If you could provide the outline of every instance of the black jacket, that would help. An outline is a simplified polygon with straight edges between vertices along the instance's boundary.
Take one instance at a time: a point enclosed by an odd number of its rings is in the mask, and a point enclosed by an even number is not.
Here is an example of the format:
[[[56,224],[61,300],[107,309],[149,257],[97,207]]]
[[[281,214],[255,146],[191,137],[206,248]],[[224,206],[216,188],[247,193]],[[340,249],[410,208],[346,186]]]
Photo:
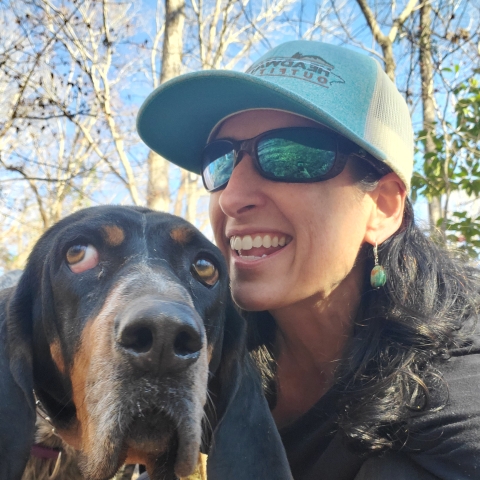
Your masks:
[[[453,350],[449,359],[439,364],[438,369],[445,381],[441,390],[431,389],[433,407],[444,402],[447,394],[446,407],[411,419],[408,440],[404,446],[381,457],[366,460],[351,452],[337,431],[335,410],[336,396],[334,389],[327,392],[313,408],[294,423],[280,431],[295,480],[403,480],[429,480],[436,479],[449,480],[480,479],[480,336],[475,336],[472,345]]]

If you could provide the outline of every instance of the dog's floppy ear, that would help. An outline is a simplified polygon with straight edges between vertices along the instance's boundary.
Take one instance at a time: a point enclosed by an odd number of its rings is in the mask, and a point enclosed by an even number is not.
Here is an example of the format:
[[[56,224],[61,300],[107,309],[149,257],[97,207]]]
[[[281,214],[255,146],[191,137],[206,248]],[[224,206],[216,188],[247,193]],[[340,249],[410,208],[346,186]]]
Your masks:
[[[0,479],[15,480],[21,478],[24,469],[29,456],[31,445],[33,440],[35,421],[35,406],[33,392],[32,347],[31,302],[29,296],[30,290],[28,284],[27,277],[23,274],[17,287],[0,292]]]
[[[270,480],[292,480],[292,476],[281,440],[264,395],[260,376],[248,354],[246,347],[246,323],[235,310],[232,304],[228,306],[225,327],[222,358],[214,379],[213,396],[216,409],[216,427],[213,433],[207,466],[207,479],[212,480],[250,480],[255,479]]]

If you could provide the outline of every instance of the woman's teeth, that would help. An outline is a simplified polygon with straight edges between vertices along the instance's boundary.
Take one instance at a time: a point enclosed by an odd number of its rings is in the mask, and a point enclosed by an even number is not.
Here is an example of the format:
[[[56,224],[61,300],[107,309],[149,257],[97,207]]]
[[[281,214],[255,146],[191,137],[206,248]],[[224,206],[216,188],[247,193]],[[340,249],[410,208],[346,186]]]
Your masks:
[[[258,248],[262,247],[265,248],[278,247],[278,246],[282,247],[289,243],[285,236],[272,236],[267,234],[262,236],[261,235],[257,235],[253,237],[250,235],[246,235],[242,237],[238,236],[232,236],[230,239],[230,245],[233,250],[242,251],[247,251],[253,248]]]

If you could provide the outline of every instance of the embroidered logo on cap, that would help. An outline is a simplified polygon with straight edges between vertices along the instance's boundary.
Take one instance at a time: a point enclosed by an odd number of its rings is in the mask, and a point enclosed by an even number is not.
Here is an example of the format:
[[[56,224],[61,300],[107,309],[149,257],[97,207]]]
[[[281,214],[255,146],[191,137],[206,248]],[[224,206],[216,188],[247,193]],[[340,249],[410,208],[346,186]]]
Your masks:
[[[333,72],[335,67],[319,56],[311,55],[304,55],[298,52],[291,57],[273,57],[249,68],[246,73],[257,76],[269,76],[297,78],[303,80],[319,85],[325,88],[329,88],[332,84],[337,83],[341,84],[345,83],[344,79]]]

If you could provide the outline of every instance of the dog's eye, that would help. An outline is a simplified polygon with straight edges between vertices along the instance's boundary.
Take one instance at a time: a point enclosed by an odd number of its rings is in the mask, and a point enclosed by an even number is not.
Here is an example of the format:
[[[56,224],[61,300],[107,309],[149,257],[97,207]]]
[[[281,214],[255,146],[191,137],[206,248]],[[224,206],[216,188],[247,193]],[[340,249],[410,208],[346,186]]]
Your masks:
[[[212,286],[216,284],[218,280],[219,276],[218,270],[214,264],[209,260],[205,258],[198,258],[192,265],[191,271],[200,281],[208,286]]]
[[[66,256],[66,260],[72,272],[76,273],[80,273],[95,267],[98,263],[99,258],[97,249],[91,245],[74,245],[67,250]]]

